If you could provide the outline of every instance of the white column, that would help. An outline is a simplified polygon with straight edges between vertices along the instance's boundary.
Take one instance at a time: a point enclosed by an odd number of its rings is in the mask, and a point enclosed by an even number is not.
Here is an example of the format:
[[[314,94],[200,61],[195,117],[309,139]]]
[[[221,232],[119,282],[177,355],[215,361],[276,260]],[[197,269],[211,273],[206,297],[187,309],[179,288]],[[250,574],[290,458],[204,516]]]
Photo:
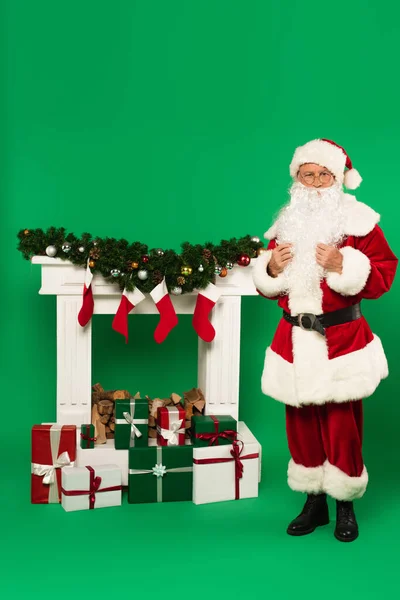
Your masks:
[[[77,318],[82,302],[82,296],[68,295],[59,295],[57,299],[57,422],[63,424],[74,424],[91,423],[91,320],[84,329],[79,324]]]
[[[206,401],[206,413],[211,414],[229,414],[238,420],[239,412],[239,381],[240,359],[241,296],[221,296],[212,312],[211,321],[217,332],[213,342],[206,343],[199,339],[198,372],[198,385],[204,393]]]

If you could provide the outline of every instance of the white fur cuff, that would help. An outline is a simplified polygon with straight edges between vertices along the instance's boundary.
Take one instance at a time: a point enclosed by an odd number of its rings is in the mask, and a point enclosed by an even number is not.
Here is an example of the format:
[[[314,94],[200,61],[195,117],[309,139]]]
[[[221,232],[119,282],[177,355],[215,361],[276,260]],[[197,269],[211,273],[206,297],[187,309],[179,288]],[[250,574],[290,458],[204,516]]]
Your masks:
[[[365,286],[369,276],[371,268],[370,260],[364,253],[350,246],[339,249],[343,257],[343,266],[342,273],[329,272],[326,277],[326,282],[331,289],[345,296],[357,295]]]
[[[304,492],[310,494],[320,494],[323,490],[324,468],[323,466],[315,467],[306,467],[296,463],[291,459],[288,466],[288,484],[291,489],[295,491]]]
[[[351,501],[360,498],[364,495],[368,482],[368,474],[365,465],[361,477],[351,477],[335,466],[326,461],[324,465],[324,491],[333,498],[340,501]]]
[[[270,250],[261,254],[260,254],[256,261],[252,274],[254,283],[257,290],[266,297],[274,297],[286,291],[285,286],[286,282],[283,273],[274,278],[267,274],[267,267],[271,258],[272,251]]]

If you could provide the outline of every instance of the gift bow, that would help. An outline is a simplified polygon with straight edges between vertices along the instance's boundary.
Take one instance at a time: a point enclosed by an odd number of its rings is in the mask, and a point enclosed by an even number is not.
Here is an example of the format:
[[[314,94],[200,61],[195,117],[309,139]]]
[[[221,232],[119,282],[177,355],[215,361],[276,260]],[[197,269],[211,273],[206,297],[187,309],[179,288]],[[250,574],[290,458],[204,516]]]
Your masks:
[[[43,484],[50,485],[55,481],[55,469],[64,467],[65,466],[69,466],[72,464],[68,452],[64,452],[58,456],[53,465],[42,465],[44,464],[33,463],[32,468],[32,473],[39,476],[43,476]]]
[[[185,434],[185,429],[181,427],[183,423],[183,419],[178,420],[178,421],[171,423],[169,429],[164,429],[160,427],[157,428],[158,433],[166,440],[169,442],[169,445],[179,445],[179,434]]]
[[[209,440],[209,447],[215,444],[218,445],[219,438],[227,439],[233,442],[237,440],[237,432],[233,430],[226,430],[221,432],[205,433],[200,433],[195,435],[196,438],[203,440]]]
[[[136,435],[136,437],[140,437],[143,435],[142,434],[135,424],[132,415],[128,412],[124,412],[123,415],[125,419],[131,426],[131,437],[133,440]]]

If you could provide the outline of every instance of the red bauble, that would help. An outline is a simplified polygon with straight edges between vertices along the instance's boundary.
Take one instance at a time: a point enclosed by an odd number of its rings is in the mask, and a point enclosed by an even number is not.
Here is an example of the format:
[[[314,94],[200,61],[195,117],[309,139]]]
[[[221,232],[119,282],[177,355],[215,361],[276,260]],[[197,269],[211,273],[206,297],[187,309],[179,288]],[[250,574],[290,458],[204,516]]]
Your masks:
[[[237,263],[240,267],[241,266],[245,267],[249,265],[251,261],[250,256],[244,253],[240,255],[239,255],[237,259]]]
[[[141,257],[141,261],[144,263],[148,263],[149,261],[149,257],[146,255],[145,255]]]

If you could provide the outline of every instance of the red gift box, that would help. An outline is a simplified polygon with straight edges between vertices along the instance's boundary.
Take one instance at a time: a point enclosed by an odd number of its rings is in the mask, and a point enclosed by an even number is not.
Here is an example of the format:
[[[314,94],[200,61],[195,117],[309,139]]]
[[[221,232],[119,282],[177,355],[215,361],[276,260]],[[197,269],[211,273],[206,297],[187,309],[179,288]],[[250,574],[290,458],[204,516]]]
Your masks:
[[[180,404],[179,406],[169,407],[162,407],[158,408],[157,421],[157,443],[161,446],[176,446],[185,445],[185,410]]]
[[[32,429],[32,450],[31,481],[31,502],[35,504],[57,503],[61,502],[61,468],[64,466],[72,466],[76,458],[76,425],[49,425],[34,425]]]

